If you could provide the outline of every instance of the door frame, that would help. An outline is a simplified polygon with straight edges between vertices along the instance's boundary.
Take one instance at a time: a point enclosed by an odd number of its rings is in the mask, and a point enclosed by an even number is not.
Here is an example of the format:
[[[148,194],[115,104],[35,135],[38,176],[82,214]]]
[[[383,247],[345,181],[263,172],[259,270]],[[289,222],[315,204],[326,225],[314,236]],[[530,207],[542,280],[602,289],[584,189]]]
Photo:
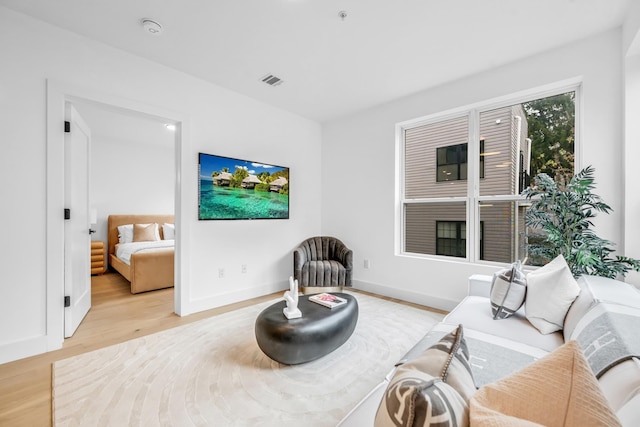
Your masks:
[[[174,311],[178,315],[187,314],[188,292],[188,272],[189,222],[184,219],[183,212],[187,212],[183,205],[184,196],[188,190],[182,177],[182,160],[190,153],[189,120],[186,115],[163,108],[85,88],[76,87],[67,83],[47,79],[46,84],[47,99],[46,140],[46,275],[46,352],[61,348],[64,341],[64,176],[64,132],[65,102],[95,103],[105,107],[128,111],[137,115],[141,114],[171,122],[176,125],[175,136],[175,174],[174,211],[176,228],[175,253],[174,263],[175,267]]]

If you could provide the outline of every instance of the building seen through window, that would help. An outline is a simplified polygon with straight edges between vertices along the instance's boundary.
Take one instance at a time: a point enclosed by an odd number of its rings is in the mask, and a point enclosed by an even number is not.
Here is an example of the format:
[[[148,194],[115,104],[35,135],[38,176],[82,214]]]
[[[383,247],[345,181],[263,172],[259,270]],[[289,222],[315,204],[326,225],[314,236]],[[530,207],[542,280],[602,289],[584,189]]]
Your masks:
[[[524,221],[528,202],[519,194],[532,183],[534,175],[544,172],[562,184],[568,182],[574,173],[575,147],[575,91],[539,98],[497,108],[473,109],[451,118],[428,120],[402,128],[402,213],[403,253],[409,253],[467,258],[470,262],[489,261],[504,263],[527,259],[526,238],[530,231],[525,228]]]

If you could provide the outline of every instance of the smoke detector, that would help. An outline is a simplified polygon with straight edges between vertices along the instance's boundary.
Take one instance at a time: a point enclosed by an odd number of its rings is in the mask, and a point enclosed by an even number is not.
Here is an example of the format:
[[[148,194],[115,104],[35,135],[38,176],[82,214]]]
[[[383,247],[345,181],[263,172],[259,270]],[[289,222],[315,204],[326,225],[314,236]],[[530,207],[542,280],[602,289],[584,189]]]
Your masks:
[[[142,21],[142,25],[146,32],[153,35],[160,35],[162,31],[162,26],[157,22],[153,20],[149,19],[143,19]]]

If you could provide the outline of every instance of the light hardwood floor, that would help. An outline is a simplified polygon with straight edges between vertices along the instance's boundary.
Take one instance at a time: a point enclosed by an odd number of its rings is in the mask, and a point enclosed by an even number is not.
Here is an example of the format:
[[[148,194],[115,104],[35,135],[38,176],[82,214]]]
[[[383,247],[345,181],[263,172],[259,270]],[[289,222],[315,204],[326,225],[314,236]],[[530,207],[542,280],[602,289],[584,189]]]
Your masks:
[[[44,354],[0,365],[0,426],[51,426],[51,389],[52,363],[76,355],[213,316],[261,302],[280,297],[280,292],[230,305],[183,317],[173,314],[173,288],[133,295],[129,291],[129,283],[117,273],[108,273],[100,276],[94,276],[92,282],[92,307],[73,337],[65,340],[62,349]],[[383,298],[388,300],[402,303],[425,309],[425,307],[389,298]]]
[[[116,273],[109,273],[92,278],[92,307],[73,337],[65,340],[62,349],[44,354],[0,365],[0,426],[51,426],[51,389],[52,363],[79,354],[196,321],[229,311],[278,297],[281,293],[269,295],[184,317],[180,317],[173,313],[173,288],[134,295],[130,294],[129,282]]]

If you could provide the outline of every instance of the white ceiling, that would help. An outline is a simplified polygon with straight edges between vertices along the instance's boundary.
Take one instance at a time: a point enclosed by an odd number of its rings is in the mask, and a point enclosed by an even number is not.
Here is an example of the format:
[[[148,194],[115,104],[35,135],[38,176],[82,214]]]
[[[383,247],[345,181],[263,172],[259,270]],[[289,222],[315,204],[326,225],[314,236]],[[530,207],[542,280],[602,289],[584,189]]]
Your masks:
[[[158,146],[163,147],[175,147],[175,132],[164,126],[169,123],[156,118],[149,117],[142,114],[96,103],[75,101],[74,106],[80,115],[89,127],[94,141],[100,140],[105,143],[114,143]]]
[[[568,43],[621,25],[633,0],[308,0],[0,0],[1,5],[135,54],[320,122],[335,118]],[[143,32],[141,18],[151,18],[163,24],[163,33],[158,37]],[[269,72],[285,80],[281,86],[270,87],[259,80]],[[345,20],[338,17],[341,10],[348,12]]]

